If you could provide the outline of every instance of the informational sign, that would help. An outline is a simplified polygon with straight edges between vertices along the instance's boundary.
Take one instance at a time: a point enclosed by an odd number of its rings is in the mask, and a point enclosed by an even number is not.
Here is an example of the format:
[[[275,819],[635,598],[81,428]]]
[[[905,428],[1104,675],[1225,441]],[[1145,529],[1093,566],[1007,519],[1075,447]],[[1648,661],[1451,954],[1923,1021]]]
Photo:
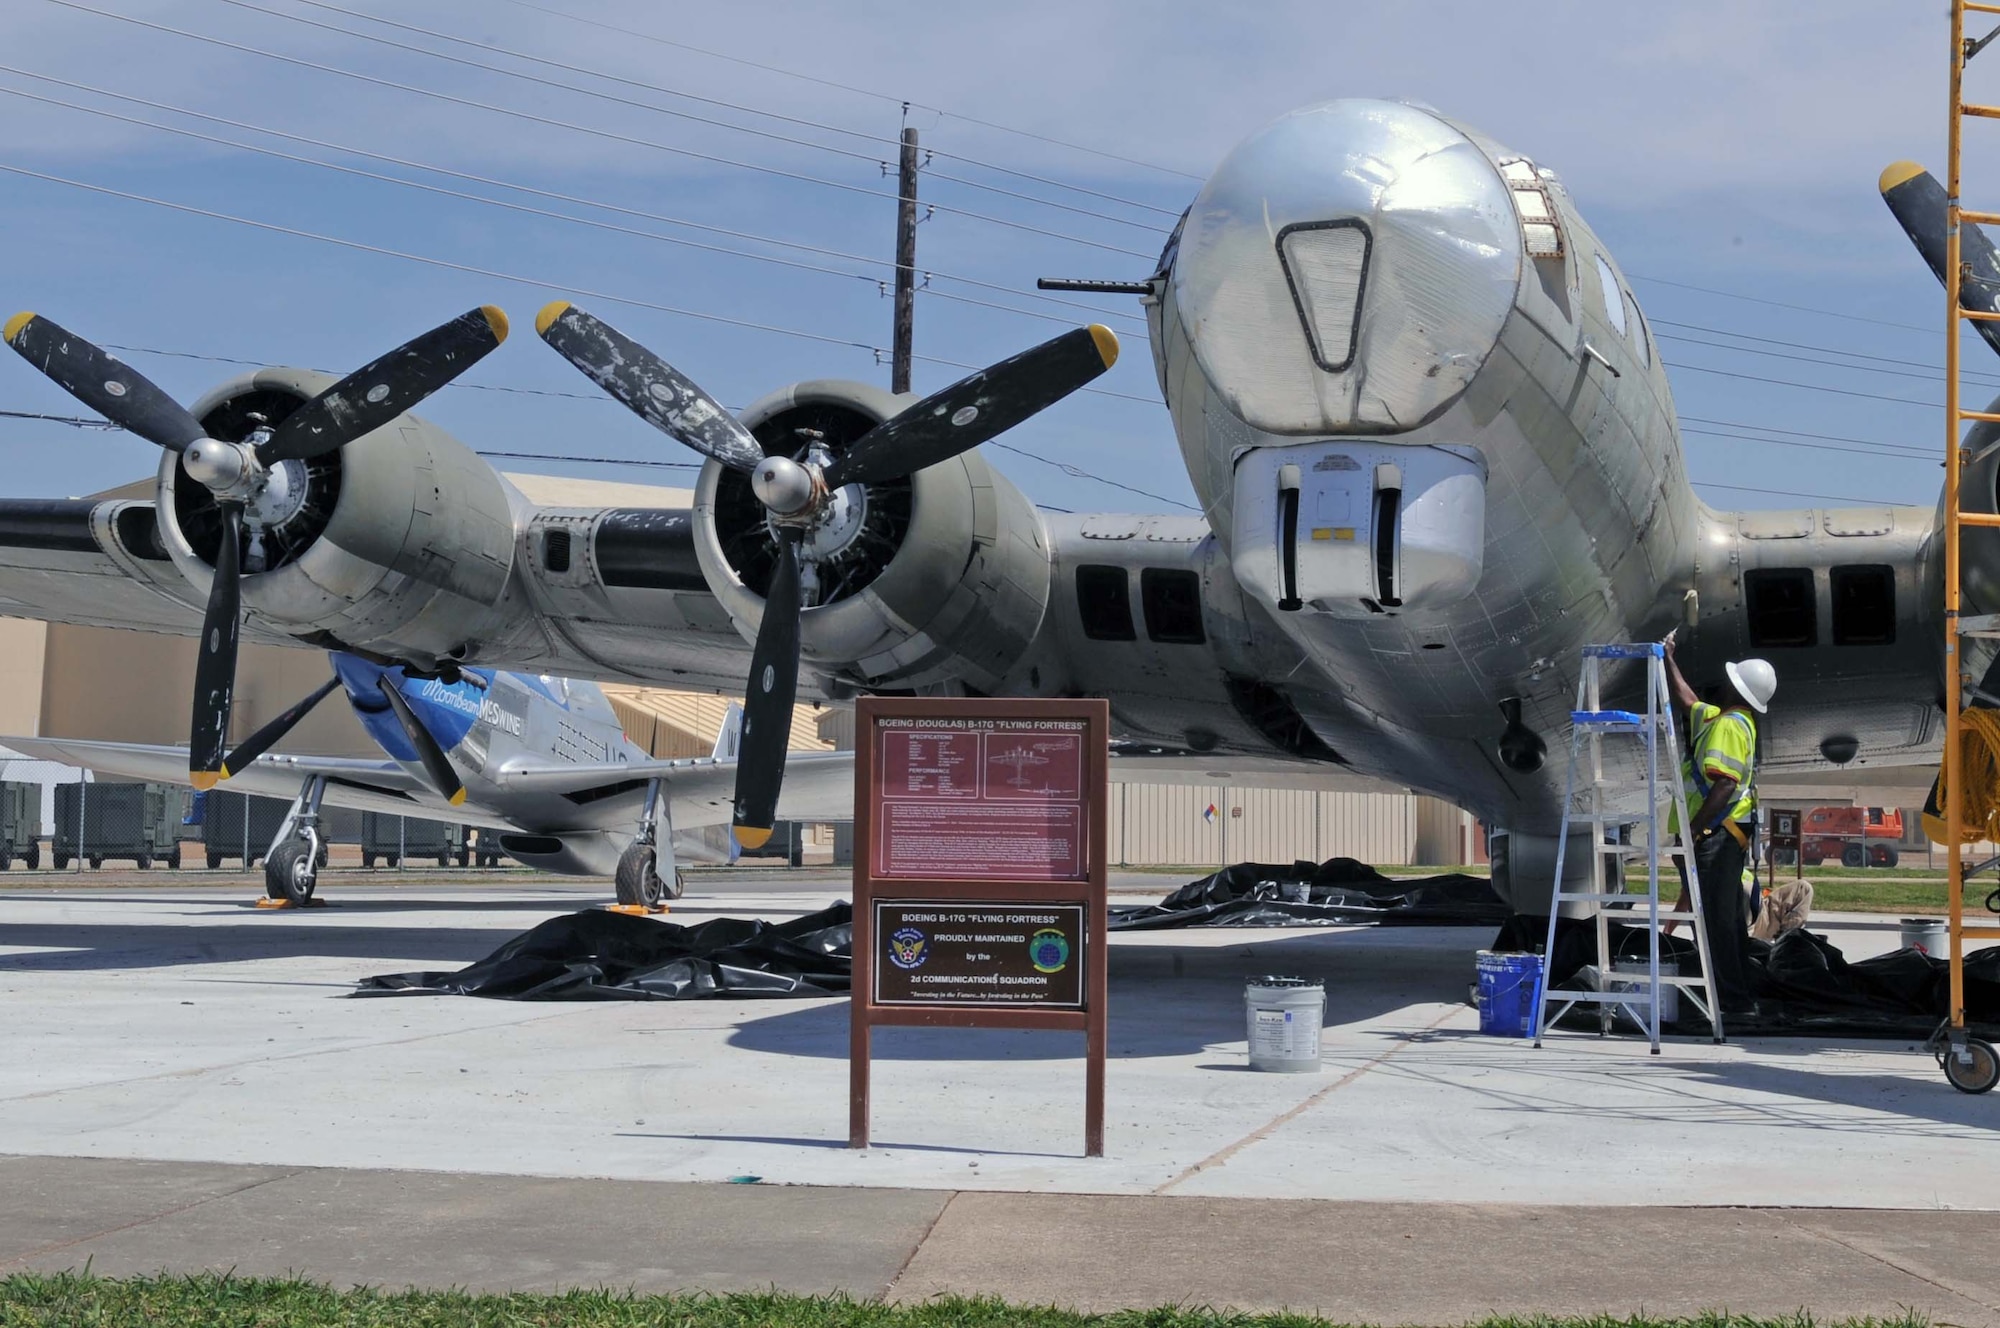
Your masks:
[[[850,1144],[868,1146],[871,1030],[883,1024],[1082,1032],[1085,1040],[1085,1153],[1102,1156],[1106,1041],[1105,864],[1109,713],[1105,701],[966,698],[864,698],[857,704],[854,981],[850,1025]]]
[[[886,880],[1084,881],[1088,874],[1084,763],[1084,720],[938,716],[882,718],[876,723],[873,769],[873,875]]]
[[[1077,1010],[1085,1005],[1084,969],[1087,910],[1083,903],[1020,906],[940,901],[877,900],[873,917],[875,939],[874,1000],[879,1005],[1008,1005]]]
[[[1784,850],[1798,851],[1801,845],[1801,813],[1797,810],[1772,809],[1769,813],[1771,829],[1770,834],[1770,846],[1774,852]]]

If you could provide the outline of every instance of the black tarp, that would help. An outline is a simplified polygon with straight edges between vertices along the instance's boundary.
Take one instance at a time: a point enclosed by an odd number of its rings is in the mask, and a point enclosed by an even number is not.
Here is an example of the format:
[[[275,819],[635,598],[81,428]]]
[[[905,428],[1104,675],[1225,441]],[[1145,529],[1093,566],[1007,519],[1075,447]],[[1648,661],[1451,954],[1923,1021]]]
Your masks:
[[[1745,942],[1758,1014],[1724,1019],[1729,1036],[1804,1036],[1926,1039],[1946,1016],[1949,992],[1947,963],[1907,948],[1852,963],[1824,936],[1799,928],[1769,943],[1752,937]],[[1967,1020],[1986,1036],[2000,1030],[2000,946],[1970,952],[1965,959]],[[1579,968],[1597,961],[1594,923],[1566,919],[1559,925],[1548,971],[1551,986],[1570,985]],[[1517,916],[1502,927],[1491,948],[1518,951],[1538,949],[1547,942],[1547,918]],[[1700,967],[1693,940],[1683,932],[1663,940],[1662,957],[1677,960],[1682,974],[1698,974]],[[1647,942],[1644,928],[1613,926],[1613,958],[1644,958]],[[1689,1002],[1683,1002],[1677,1032],[1706,1032],[1706,1023]]]
[[[422,993],[455,994],[524,1000],[623,1000],[845,995],[851,984],[852,909],[846,902],[781,924],[725,917],[690,926],[592,908],[551,919],[512,939],[484,959],[456,972],[421,972],[362,979],[356,994]]]
[[[1112,908],[1108,924],[1112,931],[1202,927],[1289,927],[1370,922],[1401,925],[1497,925],[1510,915],[1486,878],[1455,874],[1420,878],[1391,878],[1352,858],[1333,858],[1324,863],[1235,864],[1183,886],[1155,904]]]

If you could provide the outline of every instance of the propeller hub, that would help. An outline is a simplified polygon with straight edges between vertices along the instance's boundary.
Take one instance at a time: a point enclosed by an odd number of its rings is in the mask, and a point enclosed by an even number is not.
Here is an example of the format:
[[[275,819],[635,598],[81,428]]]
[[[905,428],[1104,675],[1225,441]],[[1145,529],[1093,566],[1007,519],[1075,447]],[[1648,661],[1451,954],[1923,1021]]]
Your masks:
[[[817,472],[782,455],[770,455],[760,460],[751,472],[751,488],[758,499],[769,511],[781,516],[796,516],[813,503],[820,486]]]
[[[209,438],[203,438],[191,444],[183,454],[182,466],[190,476],[219,495],[227,493],[241,484],[254,470],[256,463],[250,449],[240,444]]]

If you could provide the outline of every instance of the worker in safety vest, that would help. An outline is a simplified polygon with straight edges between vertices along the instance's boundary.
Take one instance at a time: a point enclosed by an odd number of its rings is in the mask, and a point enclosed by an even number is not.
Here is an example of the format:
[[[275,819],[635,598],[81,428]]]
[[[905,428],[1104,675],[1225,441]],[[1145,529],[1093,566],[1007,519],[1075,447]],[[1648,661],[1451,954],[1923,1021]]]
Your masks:
[[[1765,660],[1751,659],[1726,664],[1729,688],[1717,695],[1718,705],[1701,701],[1676,667],[1672,635],[1664,642],[1666,668],[1675,701],[1686,712],[1687,755],[1682,764],[1683,796],[1674,823],[1691,829],[1694,859],[1703,890],[1704,924],[1718,999],[1724,1013],[1747,1013],[1755,1008],[1746,960],[1747,898],[1743,885],[1751,821],[1757,806],[1753,778],[1757,738],[1755,714],[1765,714],[1776,687],[1775,669]],[[1686,900],[1683,870],[1683,905]]]

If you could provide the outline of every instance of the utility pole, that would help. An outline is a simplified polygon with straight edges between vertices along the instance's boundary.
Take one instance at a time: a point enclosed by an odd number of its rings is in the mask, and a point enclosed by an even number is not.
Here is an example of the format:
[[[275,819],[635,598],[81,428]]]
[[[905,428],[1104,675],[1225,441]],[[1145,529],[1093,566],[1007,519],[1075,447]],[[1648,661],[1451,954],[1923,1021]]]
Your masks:
[[[911,391],[917,212],[918,130],[905,126],[901,136],[892,354],[892,391],[899,394]]]

